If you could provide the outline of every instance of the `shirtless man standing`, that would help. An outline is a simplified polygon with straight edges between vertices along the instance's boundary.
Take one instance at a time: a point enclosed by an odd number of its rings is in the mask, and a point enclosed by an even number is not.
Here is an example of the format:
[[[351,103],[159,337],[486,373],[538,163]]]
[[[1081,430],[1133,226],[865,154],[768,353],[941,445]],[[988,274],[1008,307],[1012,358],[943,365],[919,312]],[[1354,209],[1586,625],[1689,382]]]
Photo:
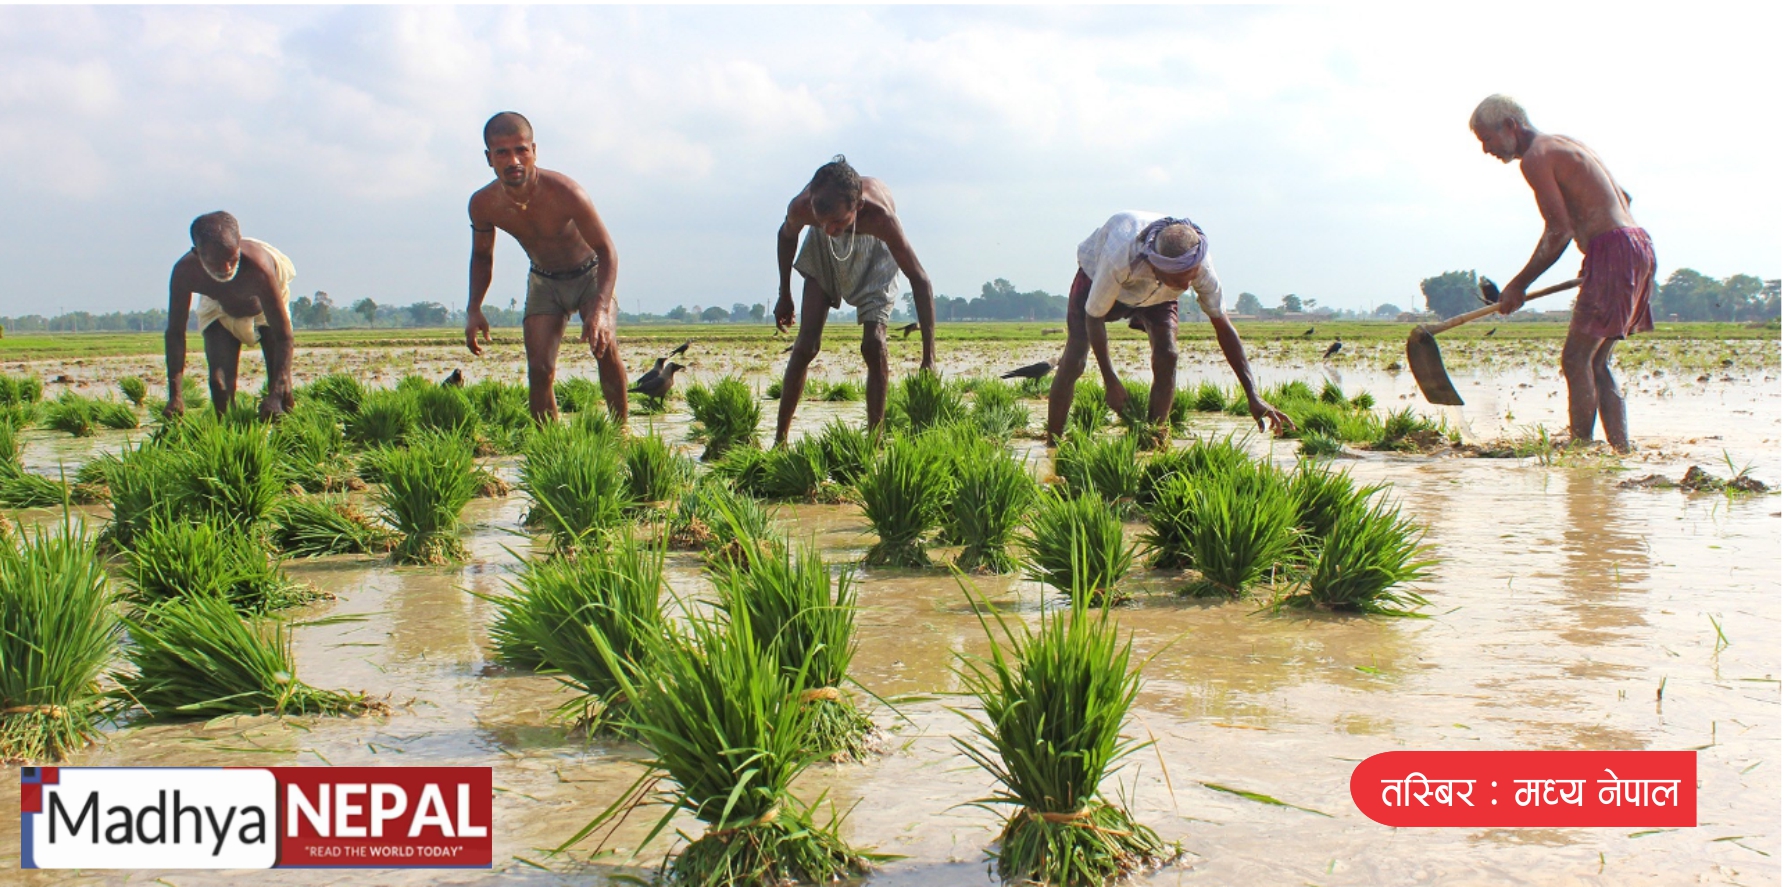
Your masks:
[[[861,352],[867,367],[866,404],[868,429],[877,429],[883,420],[890,373],[885,329],[896,297],[895,275],[901,270],[909,281],[922,336],[922,370],[934,369],[934,309],[931,283],[904,234],[888,187],[878,179],[861,177],[840,155],[818,169],[812,180],[790,203],[776,243],[781,287],[774,313],[778,331],[788,329],[795,321],[790,273],[797,268],[804,280],[799,317],[800,326],[784,377],[774,441],[785,443],[806,382],[807,367],[818,352],[828,313],[845,302],[856,308],[856,319],[863,329]],[[800,230],[811,227],[800,247]]]
[[[616,273],[616,250],[588,195],[566,175],[537,167],[531,124],[519,113],[505,112],[493,116],[484,126],[485,156],[498,178],[472,195],[468,209],[473,235],[465,344],[474,355],[483,354],[478,338],[490,342],[490,327],[480,308],[491,282],[497,228],[517,239],[531,261],[523,323],[523,338],[527,360],[530,410],[537,422],[558,417],[554,385],[558,354],[569,315],[578,314],[583,325],[581,338],[596,360],[606,407],[623,426],[628,414],[626,372],[614,340],[618,306],[613,293]]]
[[[189,227],[193,248],[176,262],[171,275],[168,321],[164,342],[170,389],[164,415],[177,417],[185,411],[183,380],[186,354],[186,330],[192,294],[200,294],[197,317],[207,362],[210,397],[219,416],[233,404],[241,346],[259,344],[264,355],[268,380],[259,413],[264,420],[280,415],[293,407],[291,369],[294,335],[287,307],[295,267],[283,253],[261,241],[241,237],[237,220],[228,212],[218,211],[199,216]]]
[[[1499,313],[1510,314],[1523,305],[1527,288],[1558,260],[1571,240],[1583,253],[1582,281],[1562,354],[1562,369],[1568,384],[1571,438],[1576,442],[1591,443],[1596,419],[1602,420],[1607,441],[1619,452],[1630,451],[1624,399],[1610,368],[1611,353],[1618,339],[1653,328],[1649,305],[1656,267],[1651,239],[1630,215],[1630,199],[1593,151],[1571,138],[1539,132],[1531,125],[1524,109],[1507,96],[1493,95],[1481,102],[1472,115],[1471,126],[1484,151],[1506,163],[1519,158],[1522,175],[1533,189],[1545,228],[1533,255],[1500,294]]]

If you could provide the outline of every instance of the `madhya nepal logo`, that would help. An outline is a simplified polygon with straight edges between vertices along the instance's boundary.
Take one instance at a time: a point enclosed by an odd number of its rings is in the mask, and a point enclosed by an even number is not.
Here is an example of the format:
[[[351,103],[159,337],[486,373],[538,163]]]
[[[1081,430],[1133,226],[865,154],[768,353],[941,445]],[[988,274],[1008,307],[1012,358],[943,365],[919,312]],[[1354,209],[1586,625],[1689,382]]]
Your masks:
[[[488,867],[491,863],[492,777],[487,767],[99,768],[21,768],[22,867],[102,869],[328,867]]]

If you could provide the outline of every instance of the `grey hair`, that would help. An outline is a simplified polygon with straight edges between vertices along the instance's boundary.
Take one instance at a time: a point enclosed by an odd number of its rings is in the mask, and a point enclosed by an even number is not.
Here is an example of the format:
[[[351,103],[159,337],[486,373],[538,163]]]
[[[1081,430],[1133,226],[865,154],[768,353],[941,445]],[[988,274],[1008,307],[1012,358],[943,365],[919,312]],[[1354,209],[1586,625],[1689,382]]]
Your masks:
[[[1472,114],[1470,124],[1471,129],[1477,132],[1499,126],[1507,120],[1525,129],[1533,128],[1523,107],[1511,97],[1501,94],[1494,94],[1481,101]]]
[[[1200,244],[1201,238],[1194,228],[1187,224],[1175,224],[1164,228],[1157,237],[1154,244],[1158,255],[1169,258],[1175,258],[1194,251]]]

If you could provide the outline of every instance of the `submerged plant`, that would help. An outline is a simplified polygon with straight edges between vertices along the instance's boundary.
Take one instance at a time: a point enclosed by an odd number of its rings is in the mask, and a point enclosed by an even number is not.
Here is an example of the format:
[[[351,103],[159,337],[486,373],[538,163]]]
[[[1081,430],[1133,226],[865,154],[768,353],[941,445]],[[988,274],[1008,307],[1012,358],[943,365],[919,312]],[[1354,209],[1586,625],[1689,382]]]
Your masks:
[[[127,554],[124,573],[133,601],[146,607],[162,600],[207,597],[222,599],[241,611],[266,612],[314,599],[314,593],[292,582],[262,540],[236,527],[210,521],[156,520],[137,533]]]
[[[97,683],[117,650],[120,629],[104,563],[94,543],[77,524],[67,520],[57,529],[20,530],[22,546],[0,534],[0,762],[54,764],[70,751],[85,746],[99,734],[94,724],[105,706]]]
[[[870,566],[922,567],[930,564],[923,542],[925,535],[938,526],[953,483],[944,458],[928,440],[903,436],[892,441],[856,482],[863,501],[863,510],[879,539],[867,552],[866,563]]]
[[[314,557],[339,554],[386,554],[395,542],[395,534],[377,522],[345,497],[293,497],[282,502],[272,514],[273,541],[287,554],[299,557]]]
[[[1005,574],[1016,568],[1016,563],[1009,551],[1009,545],[1038,495],[1038,487],[1024,463],[1001,449],[990,458],[967,461],[960,469],[953,499],[944,520],[948,537],[964,545],[954,564],[961,569]]]
[[[533,501],[526,520],[549,533],[557,550],[566,552],[589,546],[602,532],[623,522],[628,504],[627,481],[622,468],[622,455],[610,436],[582,431],[574,427],[550,426],[537,433],[528,444],[520,471],[521,487]],[[604,411],[592,411],[579,415],[604,415]]]
[[[1078,603],[1107,606],[1125,599],[1116,589],[1133,562],[1134,546],[1124,541],[1122,523],[1110,505],[1089,494],[1072,495],[1053,490],[1042,495],[1026,526],[1026,533],[1016,540],[1026,556],[1028,577],[1046,583]]]
[[[696,439],[704,440],[707,445],[701,461],[711,461],[721,457],[732,448],[740,446],[760,446],[756,436],[760,418],[760,406],[742,380],[728,375],[710,389],[698,384],[689,387],[686,398],[694,419],[693,434]]]
[[[378,456],[385,485],[375,495],[384,520],[400,534],[391,554],[398,563],[419,564],[440,564],[457,562],[467,555],[459,535],[461,510],[476,494],[478,483],[470,443],[453,435],[435,433],[418,435],[409,447],[385,451]]]
[[[1337,610],[1399,616],[1417,615],[1411,612],[1428,601],[1411,590],[1398,590],[1398,586],[1428,578],[1428,570],[1434,563],[1431,547],[1423,544],[1423,530],[1410,519],[1402,516],[1398,505],[1379,500],[1372,503],[1365,497],[1353,499],[1339,508],[1330,531],[1323,537],[1306,579],[1299,591],[1284,600],[1288,605],[1315,605]]]
[[[348,715],[387,710],[387,706],[362,694],[319,690],[296,679],[290,630],[278,619],[245,619],[222,598],[202,596],[165,602],[124,618],[133,642],[127,654],[135,671],[120,676],[121,695],[145,708],[152,717],[164,719],[209,718],[233,714],[278,714]]]
[[[997,781],[995,792],[975,806],[1012,808],[996,841],[995,869],[1004,882],[1072,887],[1098,887],[1164,860],[1168,846],[1156,834],[1102,794],[1101,782],[1125,758],[1148,745],[1122,737],[1121,729],[1141,686],[1138,664],[1132,663],[1132,639],[1120,640],[1113,615],[1077,604],[1066,610],[1042,613],[1038,627],[1019,629],[994,613],[995,627],[983,617],[983,601],[972,601],[981,607],[980,623],[992,645],[988,658],[963,658],[956,672],[981,706],[982,715],[958,712],[972,724],[974,738],[954,740],[958,748]]]

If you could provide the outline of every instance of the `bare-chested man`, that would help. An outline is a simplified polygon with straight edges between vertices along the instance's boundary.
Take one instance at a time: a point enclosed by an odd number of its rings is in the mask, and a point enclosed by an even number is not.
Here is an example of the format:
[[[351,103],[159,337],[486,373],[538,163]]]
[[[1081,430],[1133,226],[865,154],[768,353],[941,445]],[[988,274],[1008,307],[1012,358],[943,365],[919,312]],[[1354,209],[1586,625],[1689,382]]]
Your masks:
[[[1571,240],[1583,254],[1582,281],[1562,355],[1562,368],[1569,387],[1570,431],[1574,442],[1591,442],[1596,420],[1602,420],[1607,441],[1621,453],[1629,450],[1624,399],[1610,368],[1611,353],[1619,338],[1653,329],[1650,302],[1656,267],[1651,239],[1630,214],[1630,199],[1594,152],[1571,138],[1539,132],[1531,125],[1524,109],[1507,96],[1493,95],[1481,102],[1472,115],[1471,126],[1485,152],[1507,163],[1519,158],[1522,174],[1533,190],[1545,228],[1532,257],[1501,291],[1500,312],[1506,315],[1522,307],[1528,287],[1558,260]]]
[[[934,369],[934,314],[932,286],[900,224],[891,193],[883,181],[861,176],[840,155],[818,169],[812,180],[790,203],[776,243],[781,287],[774,314],[778,330],[790,327],[795,319],[790,273],[796,268],[804,279],[799,316],[800,327],[784,378],[776,428],[776,444],[785,443],[806,382],[807,368],[818,352],[828,313],[845,302],[856,308],[856,319],[863,329],[861,352],[867,367],[866,404],[868,429],[878,428],[883,420],[890,372],[885,328],[897,295],[896,274],[902,271],[909,282],[922,336],[922,369]],[[803,245],[799,245],[800,230],[809,226]]]
[[[295,267],[283,253],[261,241],[241,237],[237,220],[227,212],[217,211],[197,217],[189,228],[193,248],[176,262],[171,275],[165,352],[170,391],[164,415],[179,416],[185,411],[183,380],[186,354],[186,329],[193,293],[200,295],[197,317],[207,359],[209,390],[213,407],[220,416],[232,405],[237,383],[237,373],[242,345],[260,344],[265,360],[268,380],[259,412],[263,419],[279,416],[293,407],[291,369],[294,336],[287,306]]]
[[[614,340],[618,306],[613,293],[616,274],[616,250],[588,195],[566,175],[536,166],[536,148],[531,124],[519,113],[505,112],[493,116],[484,126],[485,156],[498,178],[473,194],[468,208],[473,235],[465,343],[473,354],[482,355],[478,337],[490,342],[490,327],[480,308],[491,282],[497,228],[517,239],[531,261],[523,323],[523,340],[527,359],[530,410],[537,421],[557,418],[554,384],[558,353],[570,314],[581,317],[582,337],[596,360],[606,407],[623,424],[627,416],[626,372]]]
[[[1067,338],[1050,391],[1047,424],[1047,442],[1056,443],[1067,421],[1077,381],[1084,369],[1087,351],[1094,351],[1104,382],[1107,404],[1118,413],[1126,407],[1128,395],[1109,356],[1106,323],[1126,319],[1132,328],[1148,333],[1153,379],[1149,393],[1148,421],[1156,426],[1167,425],[1175,392],[1178,352],[1179,298],[1192,287],[1215,332],[1217,341],[1248,400],[1251,414],[1261,431],[1268,424],[1272,431],[1295,427],[1288,417],[1260,397],[1239,334],[1223,312],[1221,284],[1208,257],[1208,239],[1194,222],[1147,212],[1127,211],[1116,213],[1077,247],[1078,271],[1070,288],[1067,310]]]

